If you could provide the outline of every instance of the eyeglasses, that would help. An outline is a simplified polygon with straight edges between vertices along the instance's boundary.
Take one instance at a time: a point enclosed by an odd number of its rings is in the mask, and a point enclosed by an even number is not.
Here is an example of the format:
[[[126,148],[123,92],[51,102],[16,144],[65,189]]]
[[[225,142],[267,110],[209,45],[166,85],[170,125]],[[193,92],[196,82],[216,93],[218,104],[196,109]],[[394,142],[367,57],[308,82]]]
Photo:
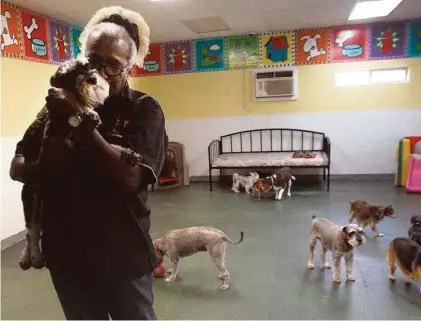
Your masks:
[[[102,63],[98,61],[90,60],[90,64],[92,68],[96,69],[99,73],[103,69],[106,75],[109,76],[114,77],[119,75],[126,70],[129,64],[128,62],[125,67],[121,68],[115,65],[111,65],[104,63]]]

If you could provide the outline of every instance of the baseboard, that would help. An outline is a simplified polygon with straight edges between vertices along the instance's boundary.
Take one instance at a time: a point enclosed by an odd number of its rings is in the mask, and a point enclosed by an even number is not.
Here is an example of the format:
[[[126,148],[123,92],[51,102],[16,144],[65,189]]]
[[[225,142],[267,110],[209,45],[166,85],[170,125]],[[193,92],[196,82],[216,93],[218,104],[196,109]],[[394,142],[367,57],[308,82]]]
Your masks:
[[[335,174],[330,176],[332,181],[393,181],[395,175],[391,174]],[[321,180],[323,176],[319,175],[295,175],[298,182],[299,180],[312,181]],[[209,176],[191,176],[190,179],[191,182],[209,182]],[[231,180],[231,176],[223,175],[221,181]],[[212,176],[212,178],[215,182],[220,181],[220,176]]]
[[[25,239],[26,234],[26,230],[22,230],[24,231],[19,232],[16,234],[10,236],[2,240],[1,241],[1,250],[2,250],[11,246],[16,243],[17,243],[22,240]]]

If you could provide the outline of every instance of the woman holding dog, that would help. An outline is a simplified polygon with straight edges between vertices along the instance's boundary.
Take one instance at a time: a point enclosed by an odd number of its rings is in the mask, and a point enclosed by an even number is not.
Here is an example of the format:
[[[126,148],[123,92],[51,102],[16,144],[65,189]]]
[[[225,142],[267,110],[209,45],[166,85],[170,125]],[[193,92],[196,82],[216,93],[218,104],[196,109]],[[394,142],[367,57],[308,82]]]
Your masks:
[[[73,115],[69,122],[74,128],[79,126],[83,147],[70,150],[61,141],[51,146],[38,142],[42,147],[37,161],[25,163],[22,153],[25,149],[33,147],[18,143],[10,172],[12,179],[26,183],[34,177],[52,176],[50,171],[54,170],[54,177],[43,189],[43,226],[42,251],[55,288],[67,319],[84,319],[88,320],[115,319],[156,319],[153,307],[153,270],[156,266],[156,257],[149,232],[150,224],[150,210],[147,204],[147,186],[154,183],[162,168],[168,143],[164,115],[158,102],[146,94],[130,89],[127,82],[130,71],[135,64],[141,66],[148,51],[150,30],[141,15],[119,7],[108,7],[98,11],[87,24],[81,36],[81,54],[87,57],[92,65],[110,85],[110,97],[98,110],[102,125],[97,128],[89,126],[80,115]],[[141,164],[134,165],[126,161],[117,149],[113,148],[110,144],[120,145],[131,149],[141,156]],[[47,99],[60,103],[60,98],[47,96]],[[69,103],[63,100],[63,106]]]

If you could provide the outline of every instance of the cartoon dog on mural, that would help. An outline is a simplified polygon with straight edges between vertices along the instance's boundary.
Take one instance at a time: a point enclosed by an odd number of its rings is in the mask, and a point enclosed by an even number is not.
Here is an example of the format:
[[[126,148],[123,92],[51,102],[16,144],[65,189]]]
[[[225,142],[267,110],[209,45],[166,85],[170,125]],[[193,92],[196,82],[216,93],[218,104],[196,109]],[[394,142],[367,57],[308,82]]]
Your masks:
[[[326,54],[326,51],[322,48],[318,49],[317,39],[321,38],[320,34],[316,34],[315,37],[305,36],[300,39],[303,40],[307,39],[308,40],[304,43],[303,48],[304,52],[308,54],[307,59],[307,61],[309,61],[314,57],[321,55]]]
[[[1,31],[0,35],[3,39],[3,40],[1,44],[1,50],[3,51],[5,47],[12,45],[18,45],[18,40],[17,40],[15,35],[14,34],[10,34],[10,32],[7,19],[11,19],[11,15],[9,11],[5,11],[1,16],[1,27],[0,25]]]

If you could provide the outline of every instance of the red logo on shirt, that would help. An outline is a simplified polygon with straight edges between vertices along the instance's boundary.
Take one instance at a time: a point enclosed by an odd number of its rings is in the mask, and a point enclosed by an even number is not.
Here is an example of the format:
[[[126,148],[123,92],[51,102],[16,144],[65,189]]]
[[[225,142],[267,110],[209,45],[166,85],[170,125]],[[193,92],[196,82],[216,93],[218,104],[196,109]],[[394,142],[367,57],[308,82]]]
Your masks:
[[[122,120],[119,118],[117,118],[115,125],[116,128],[120,130],[123,129],[125,129],[130,123],[130,121],[126,120]]]

